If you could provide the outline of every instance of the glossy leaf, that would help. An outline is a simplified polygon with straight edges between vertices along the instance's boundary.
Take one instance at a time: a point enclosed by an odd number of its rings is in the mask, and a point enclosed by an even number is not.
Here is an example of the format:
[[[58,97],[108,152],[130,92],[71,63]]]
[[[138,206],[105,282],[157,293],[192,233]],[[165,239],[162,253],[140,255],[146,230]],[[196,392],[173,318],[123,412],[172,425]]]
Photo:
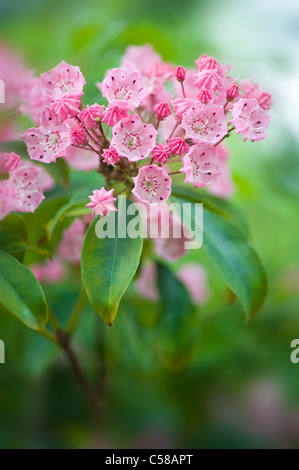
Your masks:
[[[215,269],[220,276],[231,290],[240,300],[247,316],[249,318],[256,314],[261,308],[264,302],[267,292],[267,280],[265,272],[260,260],[256,252],[237,227],[227,219],[209,210],[204,209],[203,222],[203,227],[197,227],[203,230],[203,243],[202,248]],[[172,201],[182,204],[189,201],[182,198],[172,197]],[[198,226],[200,222],[194,219],[194,211],[191,211],[191,217],[192,223]]]
[[[25,267],[12,256],[4,252],[0,252],[0,310],[4,310],[13,315],[30,329],[43,331],[47,320],[47,305],[43,291],[38,281],[29,268]]]
[[[160,358],[166,367],[174,369],[178,369],[183,367],[190,361],[195,344],[198,339],[198,329],[195,308],[188,292],[184,285],[179,281],[168,267],[159,263],[157,264],[158,280],[158,284],[161,302],[161,315],[155,336],[156,338],[156,348]]]
[[[118,205],[118,212],[110,214],[105,220],[107,224],[112,222],[115,215],[115,237],[98,239],[95,232],[97,220],[93,221],[86,234],[82,250],[81,268],[82,280],[91,304],[96,311],[105,321],[108,325],[112,325],[116,315],[120,301],[122,297],[129,285],[138,267],[143,243],[142,238],[138,238],[121,237],[119,233],[125,229],[124,220],[127,208],[133,204],[127,200],[122,198]],[[141,225],[140,215],[136,212],[137,215],[127,215],[126,220],[127,224],[135,218]]]

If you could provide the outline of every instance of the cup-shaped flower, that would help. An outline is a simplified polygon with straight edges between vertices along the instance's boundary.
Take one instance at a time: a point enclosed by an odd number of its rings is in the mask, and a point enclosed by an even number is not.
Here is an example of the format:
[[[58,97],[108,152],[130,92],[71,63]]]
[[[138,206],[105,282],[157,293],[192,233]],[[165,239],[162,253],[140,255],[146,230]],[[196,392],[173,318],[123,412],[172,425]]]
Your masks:
[[[211,104],[203,105],[205,104],[197,103],[190,107],[183,116],[182,125],[186,132],[186,137],[194,140],[197,142],[201,142],[215,145],[227,134],[227,126],[224,114],[223,107]]]
[[[133,178],[134,184],[134,188],[132,192],[136,197],[136,198],[142,202],[149,203],[161,203],[166,201],[171,193],[171,179],[163,168],[155,165],[150,165],[141,167],[137,176]]]
[[[222,173],[217,161],[216,150],[215,146],[209,146],[201,144],[190,147],[188,154],[182,158],[183,162],[183,167],[180,171],[186,175],[185,183],[192,183],[195,188],[205,186],[214,183],[221,174]]]
[[[143,99],[147,96],[148,92],[139,71],[129,72],[116,68],[114,68],[107,74],[102,84],[102,94],[108,101],[110,106],[115,106],[133,111],[138,107]]]

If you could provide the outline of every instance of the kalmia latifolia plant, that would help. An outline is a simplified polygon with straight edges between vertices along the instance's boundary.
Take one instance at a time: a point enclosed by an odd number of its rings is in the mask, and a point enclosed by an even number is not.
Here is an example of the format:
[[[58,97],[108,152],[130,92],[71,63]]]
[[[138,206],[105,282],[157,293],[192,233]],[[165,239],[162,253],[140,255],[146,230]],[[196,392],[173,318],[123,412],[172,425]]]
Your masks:
[[[16,125],[9,114],[15,110],[30,117],[35,124],[20,134],[28,153],[17,143],[21,157],[17,153],[6,151],[0,157],[0,268],[1,273],[0,308],[13,314],[27,326],[39,332],[62,347],[73,363],[76,359],[70,345],[70,337],[82,308],[87,300],[108,325],[112,325],[122,297],[134,278],[135,282],[129,291],[160,307],[153,335],[165,335],[159,352],[165,363],[177,365],[184,362],[184,354],[176,349],[181,337],[189,338],[192,345],[196,319],[195,304],[203,303],[208,295],[205,270],[195,262],[189,262],[179,269],[173,269],[171,263],[186,255],[186,234],[175,238],[172,232],[183,225],[180,214],[167,209],[172,202],[182,208],[188,202],[193,225],[202,224],[203,243],[201,248],[232,294],[241,301],[248,318],[257,313],[266,295],[266,277],[258,257],[247,238],[247,228],[241,213],[227,201],[235,189],[229,167],[229,151],[226,143],[232,134],[240,134],[243,141],[257,141],[266,138],[270,118],[268,113],[272,105],[271,95],[263,91],[251,79],[235,80],[230,66],[222,65],[214,58],[203,54],[196,60],[194,68],[185,68],[164,62],[150,46],[129,46],[118,67],[108,71],[98,86],[99,103],[83,104],[85,79],[79,67],[63,62],[37,78],[6,51],[0,48],[1,69],[5,70],[6,102],[2,109],[0,140],[5,143],[15,139]],[[61,327],[57,315],[48,308],[42,285],[69,282],[78,283],[78,301],[66,329]],[[142,203],[147,209],[146,215],[140,213],[139,219],[160,226],[167,223],[171,230],[168,238],[158,236],[146,239],[119,236],[120,224],[132,221],[132,205]],[[108,223],[112,216],[115,223],[115,237],[97,237],[97,222],[102,219]],[[198,203],[203,203],[203,225],[191,209]],[[85,383],[89,396],[96,401],[93,390]]]

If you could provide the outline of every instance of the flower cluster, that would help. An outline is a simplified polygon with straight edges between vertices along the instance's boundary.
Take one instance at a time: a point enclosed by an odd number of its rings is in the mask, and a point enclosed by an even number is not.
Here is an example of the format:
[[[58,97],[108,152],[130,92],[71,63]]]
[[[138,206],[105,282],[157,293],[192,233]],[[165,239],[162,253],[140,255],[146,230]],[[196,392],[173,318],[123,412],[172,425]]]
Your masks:
[[[95,188],[88,205],[94,215],[104,216],[115,210],[115,185],[124,184],[122,191],[131,191],[135,199],[147,204],[159,204],[167,201],[171,193],[173,175],[183,173],[185,183],[191,183],[195,188],[207,186],[212,193],[222,197],[229,197],[234,189],[228,165],[228,151],[222,142],[234,132],[241,135],[244,140],[257,141],[265,138],[270,119],[268,112],[272,105],[271,95],[263,91],[251,79],[236,81],[230,73],[231,66],[222,66],[215,58],[202,55],[195,62],[196,67],[188,69],[167,63],[149,45],[128,47],[118,67],[108,71],[102,82],[96,84],[102,96],[100,103],[94,103],[83,107],[81,100],[84,91],[85,79],[79,67],[70,65],[63,61],[56,67],[36,78],[32,73],[22,69],[23,84],[26,92],[18,107],[34,119],[36,126],[26,130],[22,135],[31,159],[48,164],[61,157],[77,169],[89,171],[95,169],[104,175],[106,182],[105,188]],[[36,184],[37,169],[32,166],[26,181],[17,175],[26,168],[21,164],[21,170],[9,169],[7,178],[1,178],[0,187],[2,216],[13,210],[34,210],[44,197]],[[35,190],[28,194],[28,186]]]
[[[33,212],[38,206],[44,198],[43,193],[37,181],[39,176],[40,170],[36,167],[23,163],[18,155],[12,152],[13,153],[4,153],[0,155],[0,220],[12,211],[29,212]]]

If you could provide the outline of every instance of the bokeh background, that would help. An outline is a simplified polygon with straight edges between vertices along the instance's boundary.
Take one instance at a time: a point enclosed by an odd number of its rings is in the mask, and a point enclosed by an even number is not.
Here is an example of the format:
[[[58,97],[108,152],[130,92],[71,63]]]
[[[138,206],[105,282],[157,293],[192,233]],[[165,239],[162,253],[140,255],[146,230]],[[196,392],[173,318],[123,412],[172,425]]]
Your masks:
[[[102,78],[107,69],[117,65],[127,45],[151,43],[166,61],[190,67],[200,54],[214,55],[221,63],[233,63],[233,76],[254,76],[264,90],[272,92],[275,103],[268,137],[265,141],[243,144],[240,136],[230,137],[231,163],[236,189],[233,201],[244,212],[250,227],[250,238],[262,259],[269,277],[269,296],[260,314],[247,325],[240,304],[227,302],[225,288],[201,253],[188,255],[187,260],[197,260],[207,267],[210,299],[199,311],[198,342],[185,368],[175,371],[161,363],[154,345],[155,332],[151,320],[153,306],[140,300],[133,289],[126,295],[114,326],[110,330],[86,307],[75,338],[80,359],[91,376],[97,366],[106,371],[107,407],[100,420],[95,418],[64,360],[54,347],[7,316],[0,318],[0,337],[6,343],[6,365],[0,365],[0,448],[91,448],[297,448],[299,444],[299,366],[290,362],[291,340],[299,336],[299,278],[298,215],[299,193],[299,6],[297,0],[205,1],[197,0],[152,0],[76,1],[2,0],[0,4],[0,38],[22,54],[26,64],[40,73],[53,67],[63,59],[80,67],[87,80],[85,99],[89,104],[99,99],[94,83]],[[62,319],[74,301],[75,285],[54,290],[49,286],[46,292]]]

